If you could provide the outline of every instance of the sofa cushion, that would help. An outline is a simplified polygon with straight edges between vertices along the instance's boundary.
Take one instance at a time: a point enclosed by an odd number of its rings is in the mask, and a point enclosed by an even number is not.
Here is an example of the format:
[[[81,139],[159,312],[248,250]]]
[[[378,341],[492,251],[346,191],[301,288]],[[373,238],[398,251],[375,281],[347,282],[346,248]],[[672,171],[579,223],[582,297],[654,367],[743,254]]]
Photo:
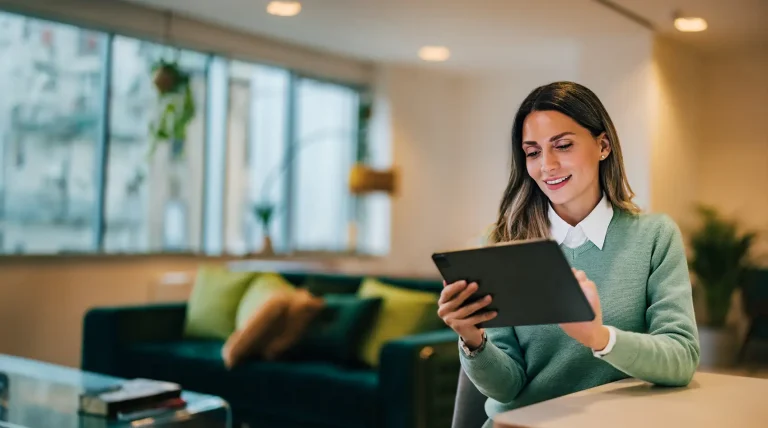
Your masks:
[[[327,295],[336,294],[353,294],[357,292],[361,282],[360,278],[341,275],[324,274],[322,275],[309,275],[301,285],[314,295],[322,297]]]
[[[275,293],[282,292],[292,292],[297,289],[280,274],[269,272],[257,274],[255,279],[251,282],[238,304],[236,312],[235,325],[237,330],[243,329],[251,316],[261,308]]]
[[[437,314],[438,304],[438,295],[430,292],[405,289],[373,278],[366,278],[357,293],[360,298],[381,298],[383,302],[374,324],[360,350],[361,358],[364,362],[373,367],[378,367],[381,349],[389,341],[406,336],[425,332],[441,328],[444,325]]]
[[[199,270],[188,302],[183,336],[193,338],[226,339],[235,329],[235,319],[238,306],[240,301],[247,289],[248,285],[256,275],[252,273],[235,273],[219,266],[203,266]]]
[[[134,345],[128,349],[125,356],[131,359],[135,378],[139,376],[178,382],[186,389],[220,396],[229,402],[236,414],[238,409],[246,409],[249,414],[257,413],[284,418],[287,422],[326,423],[330,426],[375,426],[377,404],[378,374],[374,369],[350,369],[330,363],[308,362],[247,361],[231,370],[226,369],[221,357],[222,341],[181,341],[164,343]]]
[[[381,302],[381,298],[361,298],[354,295],[326,295],[324,298],[325,306],[318,316],[311,322],[302,338],[286,354],[283,359],[296,360],[330,362],[349,366],[359,364],[359,349],[369,332],[377,316]]]
[[[232,368],[244,360],[252,356],[260,356],[272,341],[279,337],[282,329],[282,319],[291,306],[291,297],[294,293],[276,292],[254,312],[243,326],[231,334],[225,343],[222,352],[222,357],[227,368]]]

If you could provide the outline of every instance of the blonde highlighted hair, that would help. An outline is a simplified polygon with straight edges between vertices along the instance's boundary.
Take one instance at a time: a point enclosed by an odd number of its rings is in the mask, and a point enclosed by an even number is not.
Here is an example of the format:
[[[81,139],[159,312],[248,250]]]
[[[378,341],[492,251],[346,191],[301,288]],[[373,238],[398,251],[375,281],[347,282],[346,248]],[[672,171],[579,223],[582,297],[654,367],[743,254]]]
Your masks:
[[[612,120],[598,97],[588,88],[573,82],[555,82],[534,89],[523,101],[515,117],[512,130],[512,162],[509,180],[501,201],[496,223],[487,239],[492,243],[550,237],[550,226],[548,216],[549,200],[527,172],[525,155],[522,145],[522,130],[525,119],[533,111],[557,111],[568,116],[591,133],[596,138],[604,133],[611,146],[611,152],[599,167],[599,178],[601,189],[614,208],[630,214],[637,214],[642,210],[631,200],[635,197],[626,176],[620,142]]]

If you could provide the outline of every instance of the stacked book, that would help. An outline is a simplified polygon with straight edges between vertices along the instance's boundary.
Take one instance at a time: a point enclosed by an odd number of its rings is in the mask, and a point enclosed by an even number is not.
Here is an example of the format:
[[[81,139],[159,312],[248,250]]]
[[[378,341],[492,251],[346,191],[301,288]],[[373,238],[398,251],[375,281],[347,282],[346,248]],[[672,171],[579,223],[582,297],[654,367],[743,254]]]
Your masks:
[[[179,384],[140,378],[124,381],[105,388],[93,389],[87,389],[79,395],[79,412],[83,414],[100,416],[105,418],[129,420],[152,416],[163,412],[184,407],[186,403],[181,396],[182,389]]]

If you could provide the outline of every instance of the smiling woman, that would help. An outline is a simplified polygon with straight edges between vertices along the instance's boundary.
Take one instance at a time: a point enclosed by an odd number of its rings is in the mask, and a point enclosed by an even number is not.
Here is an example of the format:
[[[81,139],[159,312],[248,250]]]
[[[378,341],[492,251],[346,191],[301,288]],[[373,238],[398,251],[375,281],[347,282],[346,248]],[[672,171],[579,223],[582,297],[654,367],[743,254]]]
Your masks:
[[[478,390],[488,398],[485,408],[488,416],[632,376],[659,385],[687,386],[699,363],[699,345],[686,258],[679,229],[668,216],[641,214],[626,177],[618,135],[606,110],[593,91],[575,83],[557,82],[534,89],[522,103],[514,119],[512,134],[513,163],[496,224],[486,241],[490,244],[536,238],[554,239],[560,246],[596,316],[592,321],[552,325],[510,326],[482,329],[477,324],[495,317],[495,312],[482,311],[493,299],[464,303],[482,284],[460,282],[446,284],[439,301],[438,315],[458,334],[462,369]]]
[[[513,164],[510,178],[501,207],[502,214],[496,226],[495,240],[509,240],[545,237],[549,234],[548,205],[550,200],[555,211],[567,221],[587,217],[603,191],[610,202],[630,213],[638,213],[641,209],[631,200],[634,196],[626,176],[618,134],[610,117],[597,96],[585,87],[567,82],[559,82],[535,89],[523,102],[515,118],[513,130]]]

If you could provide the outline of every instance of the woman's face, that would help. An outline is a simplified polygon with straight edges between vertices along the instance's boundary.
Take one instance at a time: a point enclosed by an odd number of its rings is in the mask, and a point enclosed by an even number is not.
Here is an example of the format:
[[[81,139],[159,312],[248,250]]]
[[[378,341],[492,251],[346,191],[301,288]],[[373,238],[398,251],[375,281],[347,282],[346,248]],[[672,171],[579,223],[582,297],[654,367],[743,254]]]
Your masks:
[[[566,115],[556,111],[535,111],[528,115],[523,124],[523,139],[522,148],[526,156],[527,171],[548,198],[555,209],[564,219],[578,217],[573,221],[579,221],[589,213],[601,197],[599,178],[599,164],[602,156],[608,156],[610,149],[608,142],[602,135],[598,138],[593,137],[590,132]]]

